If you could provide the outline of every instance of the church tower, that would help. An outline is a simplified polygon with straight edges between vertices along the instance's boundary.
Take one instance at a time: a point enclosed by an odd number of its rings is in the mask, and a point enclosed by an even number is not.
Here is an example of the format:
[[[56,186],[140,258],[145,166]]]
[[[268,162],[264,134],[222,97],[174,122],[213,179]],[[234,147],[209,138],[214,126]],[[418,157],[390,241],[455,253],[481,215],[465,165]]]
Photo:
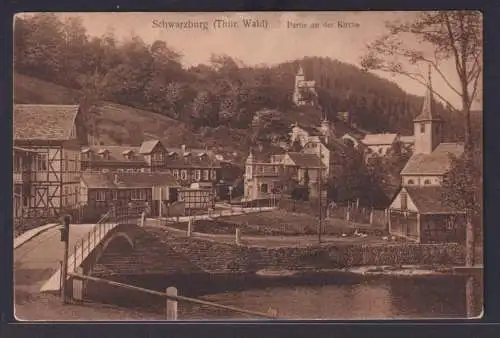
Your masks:
[[[442,119],[435,111],[435,103],[433,99],[431,76],[431,70],[429,65],[428,78],[428,88],[423,104],[421,113],[413,120],[414,126],[414,130],[415,144],[414,153],[429,154],[441,143],[442,131],[442,125],[444,121]]]

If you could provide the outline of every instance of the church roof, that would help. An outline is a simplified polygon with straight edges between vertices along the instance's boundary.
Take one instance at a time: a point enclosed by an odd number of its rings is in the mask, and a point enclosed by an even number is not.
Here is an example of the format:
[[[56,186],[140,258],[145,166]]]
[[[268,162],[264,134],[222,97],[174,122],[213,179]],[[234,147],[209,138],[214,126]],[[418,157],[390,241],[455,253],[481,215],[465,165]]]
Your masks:
[[[408,194],[411,200],[415,205],[419,213],[424,214],[449,214],[460,213],[460,210],[446,205],[442,196],[442,187],[407,187],[403,188],[408,192]]]
[[[410,158],[401,172],[401,175],[444,175],[450,170],[451,164],[451,160],[450,156],[454,156],[458,157],[462,155],[464,151],[464,147],[463,144],[455,143],[440,143],[432,153],[428,154],[424,154],[416,153]]]

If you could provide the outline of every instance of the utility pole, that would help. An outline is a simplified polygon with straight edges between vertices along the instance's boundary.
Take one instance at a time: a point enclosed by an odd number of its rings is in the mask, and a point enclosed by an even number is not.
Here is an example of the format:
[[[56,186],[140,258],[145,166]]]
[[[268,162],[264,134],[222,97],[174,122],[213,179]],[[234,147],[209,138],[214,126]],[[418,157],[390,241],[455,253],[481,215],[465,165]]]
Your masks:
[[[61,293],[63,304],[67,304],[67,278],[68,260],[69,238],[69,234],[70,216],[66,214],[63,219],[63,226],[60,230],[61,234],[61,239],[64,243],[63,261],[62,265],[61,276],[62,281],[61,282]]]

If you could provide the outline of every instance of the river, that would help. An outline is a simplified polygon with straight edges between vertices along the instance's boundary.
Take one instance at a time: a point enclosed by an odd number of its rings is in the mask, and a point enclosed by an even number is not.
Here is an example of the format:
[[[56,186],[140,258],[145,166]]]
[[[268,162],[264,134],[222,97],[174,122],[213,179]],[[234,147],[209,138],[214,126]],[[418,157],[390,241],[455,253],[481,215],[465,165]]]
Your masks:
[[[466,300],[466,278],[462,276],[370,277],[335,275],[324,276],[306,276],[299,278],[259,278],[255,276],[233,277],[229,278],[194,276],[170,280],[160,276],[138,277],[130,277],[122,281],[159,290],[168,285],[177,285],[179,294],[254,311],[267,312],[269,308],[277,309],[280,317],[288,319],[328,319],[333,320],[447,318],[465,318],[467,313]],[[98,289],[101,300],[117,303],[122,306],[138,308],[146,312],[165,313],[165,302],[156,298],[121,290],[104,290],[101,285]],[[253,319],[248,316],[189,303],[179,303],[179,319],[207,320],[236,319]],[[482,295],[482,280],[474,288],[475,305],[474,316],[481,313]]]

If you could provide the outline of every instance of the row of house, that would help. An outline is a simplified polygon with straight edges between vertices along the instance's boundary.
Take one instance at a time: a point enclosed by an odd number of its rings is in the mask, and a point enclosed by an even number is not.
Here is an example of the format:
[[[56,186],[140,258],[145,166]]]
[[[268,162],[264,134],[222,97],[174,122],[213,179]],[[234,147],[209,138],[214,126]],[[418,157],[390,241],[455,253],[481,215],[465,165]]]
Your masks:
[[[177,148],[165,147],[160,140],[146,140],[139,146],[114,146],[110,145],[88,146],[87,136],[78,105],[15,105],[13,117],[14,142],[13,153],[13,208],[15,220],[58,217],[62,212],[72,212],[83,207],[98,209],[114,204],[133,202],[148,202],[154,211],[160,209],[160,204],[169,204],[175,201],[183,202],[189,208],[198,208],[210,206],[215,197],[215,184],[221,176],[221,163],[209,149],[189,149],[184,146]]]

